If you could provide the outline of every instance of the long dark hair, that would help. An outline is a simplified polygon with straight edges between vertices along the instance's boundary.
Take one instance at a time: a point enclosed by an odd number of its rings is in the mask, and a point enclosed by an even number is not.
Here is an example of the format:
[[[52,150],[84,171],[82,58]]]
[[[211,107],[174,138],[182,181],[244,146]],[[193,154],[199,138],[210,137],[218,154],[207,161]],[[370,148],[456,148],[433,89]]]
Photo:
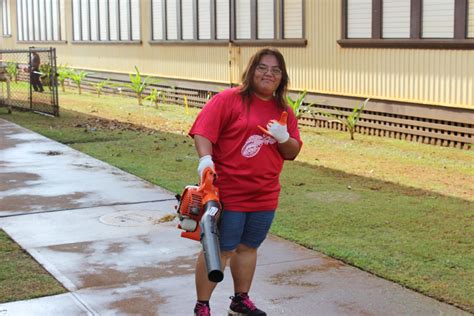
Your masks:
[[[252,95],[255,91],[255,88],[253,82],[254,75],[257,67],[264,55],[269,55],[273,56],[278,60],[279,67],[282,71],[280,84],[275,92],[275,96],[274,96],[278,106],[282,109],[285,110],[287,106],[287,102],[286,97],[289,80],[285,61],[283,56],[278,49],[269,47],[261,49],[254,54],[251,58],[242,76],[242,82],[240,88],[240,93],[245,103],[246,101],[249,106]]]

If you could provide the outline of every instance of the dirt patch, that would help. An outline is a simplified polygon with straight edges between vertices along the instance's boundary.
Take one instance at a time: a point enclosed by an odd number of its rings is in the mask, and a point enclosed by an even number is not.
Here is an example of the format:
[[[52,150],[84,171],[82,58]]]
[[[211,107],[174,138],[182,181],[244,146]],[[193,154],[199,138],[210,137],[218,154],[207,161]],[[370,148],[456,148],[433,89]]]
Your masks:
[[[144,235],[142,236],[138,236],[137,238],[146,244],[151,244],[152,240],[148,237]]]
[[[36,174],[30,173],[11,172],[11,173],[5,172],[7,173],[0,173],[0,191],[4,191],[32,186],[26,182],[34,181],[40,179],[40,176]]]
[[[302,297],[301,295],[297,296],[295,295],[291,295],[293,296],[287,296],[281,297],[274,299],[269,300],[274,304],[285,304],[282,302],[289,301],[295,299],[300,299]]]
[[[87,196],[87,193],[76,192],[76,193],[67,195],[53,196],[27,195],[16,195],[3,197],[0,201],[0,212],[13,212],[18,213],[25,212],[29,212],[41,210],[45,210],[66,209],[80,207],[81,205],[76,201]]]
[[[333,269],[339,269],[345,265],[337,260],[327,259],[321,264],[313,265],[289,270],[285,272],[273,275],[270,279],[270,282],[277,285],[286,285],[302,287],[307,287],[316,288],[320,286],[320,282],[308,281],[309,274],[315,272],[325,272],[329,271]]]
[[[335,303],[349,315],[371,316],[374,314],[366,310],[361,309],[361,307],[355,303],[351,304],[352,303]]]
[[[79,243],[69,244],[59,245],[49,246],[48,248],[52,250],[60,252],[77,253],[88,254],[92,254],[94,251],[91,246],[94,243],[90,242],[83,242]]]
[[[187,256],[189,257],[178,257],[170,261],[160,262],[158,264],[147,267],[137,267],[128,271],[121,271],[111,268],[107,268],[96,264],[92,266],[93,274],[80,274],[81,288],[87,288],[103,286],[108,286],[116,284],[133,283],[183,275],[193,274],[196,258]]]
[[[176,217],[176,215],[174,214],[168,214],[163,216],[159,219],[154,221],[153,224],[159,224],[173,221]]]
[[[106,253],[121,253],[125,248],[125,247],[124,243],[121,243],[117,242],[109,245],[106,251]]]
[[[48,156],[53,156],[62,155],[62,152],[56,151],[49,151],[47,152],[41,153],[39,154],[44,154]]]
[[[16,127],[10,126],[3,127],[2,125],[0,140],[0,150],[2,150],[12,148],[18,145],[23,143],[30,142],[29,140],[17,139],[12,139],[7,135],[12,135],[16,133],[20,130]]]
[[[18,145],[22,143],[26,143],[28,141],[23,140],[13,139],[11,139],[2,134],[0,140],[0,150],[4,150],[6,149],[13,148]]]
[[[85,132],[100,130],[108,130],[127,131],[131,131],[149,134],[152,135],[158,132],[156,130],[132,123],[127,122],[119,121],[115,119],[113,120],[109,120],[101,118],[89,118],[84,121],[76,123],[73,127],[84,129]]]
[[[97,167],[97,166],[90,165],[86,164],[72,164],[72,166],[73,166],[86,169],[93,169]]]
[[[110,307],[119,311],[119,314],[128,315],[158,315],[158,311],[157,307],[162,304],[166,303],[166,300],[153,290],[149,290],[143,289],[144,290],[134,291],[127,294],[127,298],[120,300],[110,304]]]

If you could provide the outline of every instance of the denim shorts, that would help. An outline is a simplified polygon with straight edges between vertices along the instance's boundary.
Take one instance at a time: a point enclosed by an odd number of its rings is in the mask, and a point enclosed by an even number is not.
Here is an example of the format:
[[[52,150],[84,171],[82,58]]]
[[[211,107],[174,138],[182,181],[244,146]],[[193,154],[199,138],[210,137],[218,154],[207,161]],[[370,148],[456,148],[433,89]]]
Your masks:
[[[236,249],[239,244],[244,244],[252,248],[258,248],[265,239],[272,223],[275,214],[275,210],[269,211],[245,212],[223,210],[220,221],[219,226],[220,249],[223,251],[231,251]]]

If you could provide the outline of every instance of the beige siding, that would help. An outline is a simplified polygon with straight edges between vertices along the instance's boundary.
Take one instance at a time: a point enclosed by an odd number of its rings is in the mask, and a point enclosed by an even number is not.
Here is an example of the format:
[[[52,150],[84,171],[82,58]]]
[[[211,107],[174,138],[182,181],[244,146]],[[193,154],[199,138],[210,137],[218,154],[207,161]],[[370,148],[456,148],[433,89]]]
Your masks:
[[[468,5],[468,37],[470,38],[474,38],[474,0],[469,0]]]
[[[292,89],[327,94],[366,97],[378,99],[470,108],[474,109],[474,50],[428,49],[400,49],[342,48],[335,42],[340,39],[341,15],[341,1],[331,0],[305,0],[305,32],[308,43],[305,48],[280,47],[286,58],[290,75]],[[239,81],[240,76],[250,56],[258,47],[233,47],[230,51],[228,46],[188,45],[150,45],[149,1],[141,1],[141,32],[142,44],[114,45],[101,44],[90,45],[69,43],[72,33],[69,24],[67,28],[67,43],[57,45],[58,63],[67,63],[76,67],[123,72],[131,72],[136,64],[143,73],[166,77],[213,82],[228,83],[231,78],[234,83]],[[12,38],[4,38],[2,46],[13,48],[16,35],[16,27],[12,27]],[[71,21],[70,1],[66,1],[66,20]],[[12,13],[12,25],[16,26],[16,15]],[[12,2],[12,12],[16,12],[15,2]],[[30,45],[16,45],[21,49]],[[230,57],[232,68],[228,68]]]

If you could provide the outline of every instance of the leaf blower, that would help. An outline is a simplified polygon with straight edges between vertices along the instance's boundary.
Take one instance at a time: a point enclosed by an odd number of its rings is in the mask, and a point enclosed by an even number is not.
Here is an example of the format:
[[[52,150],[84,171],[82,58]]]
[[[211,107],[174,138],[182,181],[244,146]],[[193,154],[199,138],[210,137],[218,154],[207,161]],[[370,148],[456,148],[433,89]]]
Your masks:
[[[217,223],[222,207],[218,195],[218,188],[214,186],[215,172],[210,168],[206,168],[203,172],[199,186],[195,185],[189,185],[185,187],[183,193],[177,196],[179,203],[177,210],[179,221],[178,228],[184,230],[181,234],[181,237],[187,238],[198,241],[201,241],[203,249],[209,280],[216,283],[222,281],[224,276],[221,265],[219,241]]]

